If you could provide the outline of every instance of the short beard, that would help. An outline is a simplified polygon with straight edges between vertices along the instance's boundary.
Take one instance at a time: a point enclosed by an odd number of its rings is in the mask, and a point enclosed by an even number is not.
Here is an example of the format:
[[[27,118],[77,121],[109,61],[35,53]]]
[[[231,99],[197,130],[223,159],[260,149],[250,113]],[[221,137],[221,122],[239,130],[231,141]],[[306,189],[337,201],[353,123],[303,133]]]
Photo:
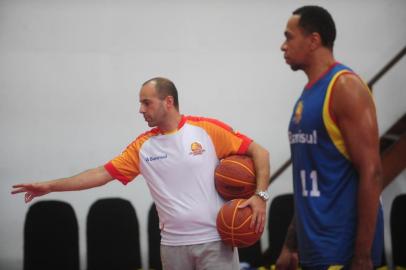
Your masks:
[[[295,71],[302,70],[302,66],[297,64],[293,64],[291,65],[290,66],[293,71]]]

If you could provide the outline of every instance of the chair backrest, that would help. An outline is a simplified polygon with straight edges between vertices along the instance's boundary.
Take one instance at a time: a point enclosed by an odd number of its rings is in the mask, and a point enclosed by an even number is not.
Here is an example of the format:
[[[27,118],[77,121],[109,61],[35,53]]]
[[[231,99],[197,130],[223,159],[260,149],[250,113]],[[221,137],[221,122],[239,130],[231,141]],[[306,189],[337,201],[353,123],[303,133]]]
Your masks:
[[[159,224],[159,219],[155,204],[153,203],[150,208],[148,215],[148,243],[149,265],[149,269],[162,270],[162,266],[160,254],[160,244],[161,238]]]
[[[264,261],[265,265],[274,265],[280,253],[286,236],[287,230],[289,226],[293,216],[294,210],[294,201],[293,194],[283,194],[277,196],[272,199],[269,210],[268,219],[268,232],[269,248],[265,252],[264,257]]]
[[[137,216],[135,210],[130,202],[124,199],[118,198],[109,198],[105,199],[100,199],[91,205],[87,218],[87,270],[132,270],[141,268],[140,244],[139,237],[139,228]]]
[[[258,267],[263,266],[262,255],[261,243],[262,242],[258,241],[253,245],[248,247],[242,248],[238,248],[239,258],[240,263],[245,264],[250,268],[249,269]]]
[[[401,194],[396,197],[393,202],[391,207],[390,218],[390,224],[391,236],[392,248],[393,262],[394,266],[399,268],[404,267],[402,268],[406,269],[406,194]]]
[[[26,270],[52,270],[56,269],[63,270],[79,270],[79,246],[78,225],[75,213],[71,205],[61,201],[48,200],[34,203],[28,210],[25,221],[24,232],[24,258],[23,269]]]

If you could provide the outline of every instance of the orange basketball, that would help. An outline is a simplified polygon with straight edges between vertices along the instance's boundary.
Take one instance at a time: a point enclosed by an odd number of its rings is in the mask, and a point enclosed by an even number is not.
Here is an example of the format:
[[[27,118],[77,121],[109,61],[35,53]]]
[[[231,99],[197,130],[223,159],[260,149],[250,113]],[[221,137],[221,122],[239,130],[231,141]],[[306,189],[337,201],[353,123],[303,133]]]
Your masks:
[[[252,215],[252,210],[249,206],[244,208],[238,208],[238,206],[246,200],[242,199],[233,199],[235,200],[228,201],[220,210],[217,216],[217,229],[223,241],[228,245],[236,247],[247,247],[252,245],[258,241],[261,237],[261,233],[256,233],[254,228],[251,229],[250,226]]]
[[[246,199],[250,197],[255,193],[256,187],[256,177],[254,165],[253,160],[249,156],[241,155],[233,155],[228,157],[221,160],[215,171],[215,186],[218,192],[224,199],[229,200],[239,198],[244,198]]]

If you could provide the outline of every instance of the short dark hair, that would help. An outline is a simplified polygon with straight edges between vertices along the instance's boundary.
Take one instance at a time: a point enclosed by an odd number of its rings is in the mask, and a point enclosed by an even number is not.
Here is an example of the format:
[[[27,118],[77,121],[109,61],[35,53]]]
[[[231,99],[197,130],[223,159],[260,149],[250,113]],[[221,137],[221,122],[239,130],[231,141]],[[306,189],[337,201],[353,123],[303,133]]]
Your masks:
[[[330,13],[325,9],[319,6],[304,6],[297,9],[293,12],[293,15],[300,15],[299,26],[304,30],[306,34],[310,34],[315,32],[320,35],[323,46],[333,50],[334,43],[336,36],[336,29],[334,21]]]
[[[154,81],[155,85],[155,88],[157,91],[159,98],[162,100],[168,96],[172,96],[174,100],[174,105],[177,110],[179,110],[178,93],[178,92],[174,84],[171,80],[161,77],[156,77],[151,79],[150,79],[142,84],[142,86],[144,86],[149,83]]]

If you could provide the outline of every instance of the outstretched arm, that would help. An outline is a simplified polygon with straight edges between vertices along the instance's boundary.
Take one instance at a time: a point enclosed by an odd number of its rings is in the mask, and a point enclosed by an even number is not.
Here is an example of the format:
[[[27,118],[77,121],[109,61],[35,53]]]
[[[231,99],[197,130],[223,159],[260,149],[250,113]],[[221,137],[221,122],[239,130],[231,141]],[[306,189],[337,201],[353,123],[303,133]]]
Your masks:
[[[47,181],[30,183],[26,183],[13,185],[13,189],[11,192],[12,194],[23,193],[25,192],[25,201],[26,203],[30,202],[33,198],[37,197],[42,196],[51,192],[68,191],[72,191],[88,189],[106,184],[113,179],[103,166],[87,170],[77,175],[71,177],[58,179]]]
[[[268,151],[258,144],[254,142],[252,142],[249,147],[246,154],[253,158],[256,174],[257,190],[267,190],[269,185],[270,169],[270,160]],[[255,194],[239,207],[247,207],[249,204],[253,211],[253,214],[251,223],[251,227],[256,226],[256,232],[263,232],[265,224],[266,218],[266,202],[257,196]]]

